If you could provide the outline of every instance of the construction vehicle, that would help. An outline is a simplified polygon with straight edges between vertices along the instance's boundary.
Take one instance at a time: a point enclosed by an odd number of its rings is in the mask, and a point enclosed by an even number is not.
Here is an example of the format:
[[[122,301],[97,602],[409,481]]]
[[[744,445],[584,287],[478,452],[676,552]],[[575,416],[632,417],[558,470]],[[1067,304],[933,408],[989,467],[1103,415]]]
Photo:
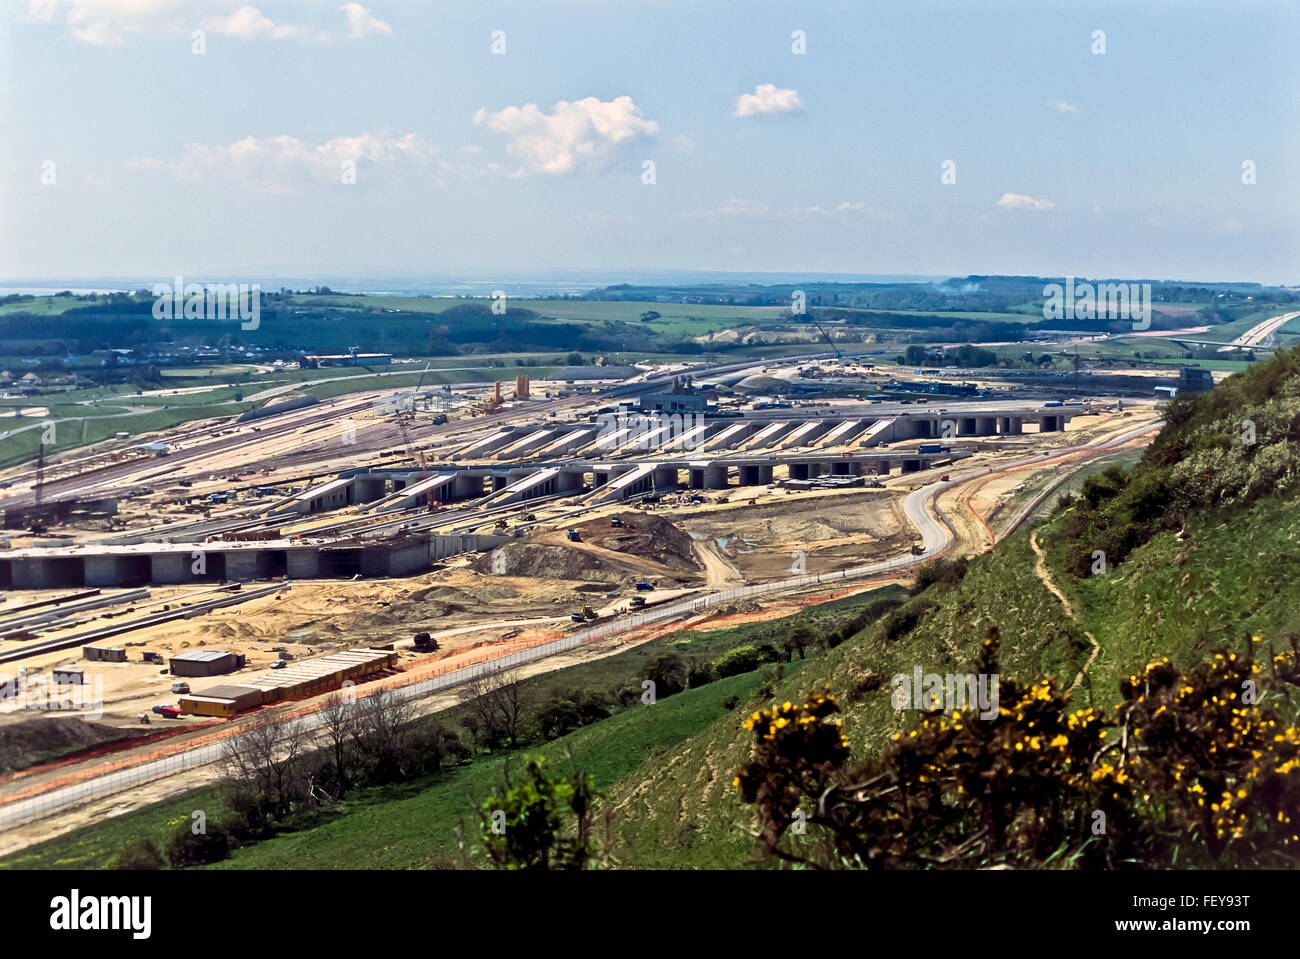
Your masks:
[[[575,622],[583,622],[596,619],[597,615],[593,609],[587,604],[583,604],[579,611],[572,613],[570,618]]]
[[[653,591],[655,587],[650,582],[639,582],[634,585],[637,591]]]
[[[494,525],[493,531],[504,531],[509,528],[505,518],[499,518]]]
[[[638,609],[643,608],[646,604],[646,597],[638,595],[631,598],[630,603],[630,609]]]
[[[924,545],[921,543],[913,543],[911,547],[911,554],[916,555],[920,555],[924,553]]]
[[[532,522],[536,520],[535,514],[531,512],[526,512],[522,514],[522,521]]]
[[[617,527],[621,528],[624,525],[622,521],[618,516],[610,517],[610,525],[613,527]]]
[[[569,541],[580,542],[581,540],[581,533],[576,529],[569,529],[566,534]]]

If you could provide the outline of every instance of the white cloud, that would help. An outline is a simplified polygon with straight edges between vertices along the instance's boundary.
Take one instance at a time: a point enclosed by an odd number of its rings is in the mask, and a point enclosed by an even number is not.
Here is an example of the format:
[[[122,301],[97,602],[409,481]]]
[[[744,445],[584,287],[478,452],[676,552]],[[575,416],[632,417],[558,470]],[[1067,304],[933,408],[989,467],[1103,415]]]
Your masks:
[[[1054,101],[1048,101],[1046,105],[1057,112],[1074,114],[1078,112],[1078,107],[1062,100],[1056,100]]]
[[[753,94],[742,94],[736,100],[733,116],[744,117],[759,115],[803,112],[804,106],[795,89],[779,89],[773,84],[757,84]]]
[[[658,135],[659,123],[646,119],[631,97],[622,95],[608,102],[591,96],[575,102],[559,101],[548,114],[530,102],[521,107],[510,106],[492,114],[480,107],[473,122],[508,137],[507,152],[523,164],[513,175],[522,176],[532,172],[553,175],[569,174],[580,169],[606,169],[638,159],[631,149]]]
[[[377,18],[371,11],[358,2],[349,2],[338,8],[345,13],[349,27],[349,38],[356,39],[375,34],[391,35],[392,31],[390,24]]]
[[[204,29],[218,34],[244,39],[279,39],[302,35],[306,32],[300,27],[276,23],[264,15],[255,6],[244,4],[224,17],[216,17],[201,21],[200,26]]]
[[[368,164],[390,168],[423,168],[431,162],[437,152],[435,147],[413,132],[397,137],[364,132],[357,136],[333,138],[315,146],[288,135],[265,138],[249,136],[228,145],[191,143],[186,145],[181,160],[172,163],[151,156],[128,161],[127,168],[164,171],[182,180],[237,179],[263,192],[286,192],[308,180],[341,182],[344,161],[356,162],[359,172]]]
[[[769,208],[765,205],[758,202],[740,198],[730,198],[722,206],[706,210],[682,212],[681,216],[691,218],[712,218],[738,216],[763,216],[769,214]]]
[[[1037,199],[1029,196],[1012,193],[1004,193],[996,205],[1005,209],[1016,209],[1040,212],[1053,209],[1055,205],[1051,200]]]
[[[682,153],[686,155],[692,154],[696,147],[695,141],[690,137],[683,135],[678,135],[673,138],[673,145]]]
[[[72,38],[94,45],[122,45],[133,35],[156,34],[189,34],[196,26],[219,35],[247,40],[288,39],[325,42],[345,36],[341,30],[333,32],[306,25],[276,22],[247,0],[28,0],[27,21],[54,24],[65,10],[63,21]],[[349,2],[338,8],[345,16],[348,27],[347,37],[357,38],[378,34],[391,34],[391,27],[359,2]]]

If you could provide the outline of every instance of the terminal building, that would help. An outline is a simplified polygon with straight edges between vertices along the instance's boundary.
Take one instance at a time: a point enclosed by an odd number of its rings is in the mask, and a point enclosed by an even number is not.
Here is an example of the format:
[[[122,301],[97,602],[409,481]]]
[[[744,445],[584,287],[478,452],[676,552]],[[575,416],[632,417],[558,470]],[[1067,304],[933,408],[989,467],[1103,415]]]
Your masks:
[[[708,406],[708,396],[691,384],[689,378],[675,377],[671,389],[664,393],[643,394],[639,399],[639,407],[642,412],[692,413],[705,412]]]
[[[1215,386],[1211,370],[1196,367],[1184,367],[1179,370],[1177,389],[1181,392],[1205,392],[1210,390]]]
[[[1157,397],[1166,398],[1172,398],[1181,392],[1195,393],[1210,391],[1215,386],[1211,371],[1196,367],[1184,367],[1179,369],[1179,375],[1175,384],[1164,384],[1154,387],[1154,393]]]

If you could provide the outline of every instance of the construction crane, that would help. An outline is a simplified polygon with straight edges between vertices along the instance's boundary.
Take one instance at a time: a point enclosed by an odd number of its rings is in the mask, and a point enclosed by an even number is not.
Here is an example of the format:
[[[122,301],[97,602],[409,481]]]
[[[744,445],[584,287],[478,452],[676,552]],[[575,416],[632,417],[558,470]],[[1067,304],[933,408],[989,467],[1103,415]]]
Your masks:
[[[405,445],[407,454],[421,467],[423,481],[427,481],[429,477],[426,457],[423,451],[416,450],[410,435],[403,410],[399,407],[396,414],[397,423]],[[426,492],[428,512],[435,512],[437,507],[432,490],[428,488]],[[420,378],[419,384],[423,384],[424,374],[428,373],[429,365],[427,365]],[[413,408],[411,416],[414,417]]]
[[[843,363],[843,355],[827,332],[814,320],[810,314],[808,320],[815,326],[835,352],[838,362]]]

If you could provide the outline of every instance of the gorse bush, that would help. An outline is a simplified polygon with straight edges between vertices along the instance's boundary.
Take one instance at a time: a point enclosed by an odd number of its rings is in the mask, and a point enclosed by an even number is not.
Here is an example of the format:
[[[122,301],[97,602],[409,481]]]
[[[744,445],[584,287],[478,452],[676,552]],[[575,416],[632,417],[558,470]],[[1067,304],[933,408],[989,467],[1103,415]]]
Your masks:
[[[744,726],[754,732],[753,757],[735,777],[743,801],[756,807],[762,846],[772,856],[822,867],[903,868],[992,866],[1101,868],[1236,867],[1295,867],[1300,862],[1300,729],[1288,726],[1262,703],[1265,690],[1290,693],[1300,687],[1300,656],[1294,636],[1289,650],[1255,659],[1262,642],[1255,636],[1244,651],[1221,650],[1205,665],[1184,674],[1166,660],[1152,662],[1122,685],[1120,702],[1111,709],[1076,708],[1052,679],[1029,684],[1002,678],[997,717],[982,720],[973,709],[922,711],[916,728],[896,736],[877,759],[852,767],[830,692],[816,693],[807,702],[756,712]],[[994,630],[982,647],[979,673],[998,674],[998,638]],[[785,839],[796,821],[818,827],[821,844]]]

